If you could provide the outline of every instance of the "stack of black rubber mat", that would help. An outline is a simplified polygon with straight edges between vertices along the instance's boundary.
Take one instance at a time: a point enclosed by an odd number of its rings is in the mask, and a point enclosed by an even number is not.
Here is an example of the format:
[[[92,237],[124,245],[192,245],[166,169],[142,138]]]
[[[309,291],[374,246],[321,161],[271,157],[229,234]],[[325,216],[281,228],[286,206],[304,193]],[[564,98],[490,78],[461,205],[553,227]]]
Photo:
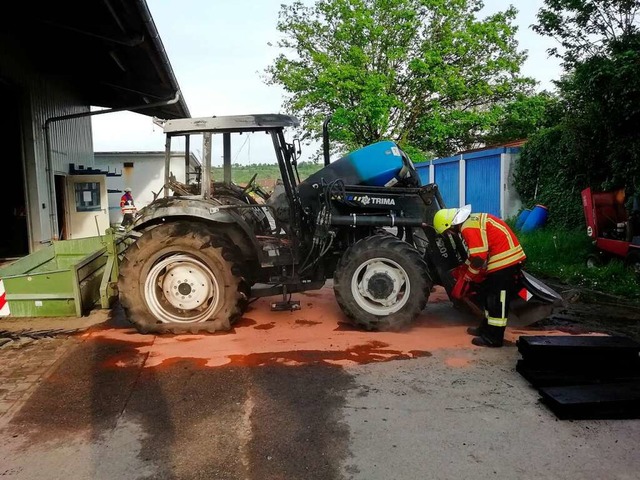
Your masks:
[[[561,419],[640,418],[640,343],[626,337],[618,336],[521,336],[517,342],[518,349],[522,357],[517,363],[516,370],[538,390],[544,403]]]

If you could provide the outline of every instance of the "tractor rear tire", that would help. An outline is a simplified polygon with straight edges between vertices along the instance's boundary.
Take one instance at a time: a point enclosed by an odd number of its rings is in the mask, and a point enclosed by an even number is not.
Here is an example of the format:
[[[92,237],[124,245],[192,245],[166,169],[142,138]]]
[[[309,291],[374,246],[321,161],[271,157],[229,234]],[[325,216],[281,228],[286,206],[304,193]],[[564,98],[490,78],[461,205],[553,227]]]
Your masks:
[[[334,290],[337,302],[352,324],[370,331],[397,331],[409,325],[422,311],[425,307],[433,284],[428,274],[427,266],[419,253],[413,246],[391,235],[372,235],[360,240],[350,247],[342,256],[337,265],[334,277]]]
[[[228,330],[239,317],[246,302],[246,294],[242,292],[242,277],[238,267],[242,263],[239,250],[224,235],[214,232],[207,226],[194,222],[180,222],[161,225],[146,231],[125,251],[120,267],[118,287],[121,303],[129,319],[141,333],[196,333],[200,331],[210,332]]]

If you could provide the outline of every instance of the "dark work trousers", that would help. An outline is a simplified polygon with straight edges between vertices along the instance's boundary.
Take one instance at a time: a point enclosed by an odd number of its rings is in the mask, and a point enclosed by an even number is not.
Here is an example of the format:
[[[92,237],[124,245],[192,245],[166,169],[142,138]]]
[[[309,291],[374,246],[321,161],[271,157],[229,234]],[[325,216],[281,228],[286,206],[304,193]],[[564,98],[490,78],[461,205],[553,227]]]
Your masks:
[[[126,228],[127,227],[131,226],[134,222],[134,215],[130,213],[125,213],[123,216],[122,223],[121,221],[121,226]]]
[[[480,336],[489,343],[501,346],[503,342],[504,334],[507,323],[510,304],[511,300],[517,295],[522,286],[522,264],[521,263],[499,270],[491,272],[486,276],[484,281],[479,286],[478,291],[480,304],[484,307],[485,318],[484,318],[480,328]]]

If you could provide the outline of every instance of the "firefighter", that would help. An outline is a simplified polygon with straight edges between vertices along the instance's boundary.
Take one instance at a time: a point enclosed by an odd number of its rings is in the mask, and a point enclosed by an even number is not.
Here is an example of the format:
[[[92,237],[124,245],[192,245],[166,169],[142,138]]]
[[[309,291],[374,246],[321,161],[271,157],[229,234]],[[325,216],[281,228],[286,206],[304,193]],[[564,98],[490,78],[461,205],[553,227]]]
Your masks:
[[[484,307],[485,317],[478,328],[470,327],[467,332],[474,336],[472,343],[478,346],[499,347],[503,345],[504,332],[506,327],[510,301],[516,296],[521,288],[522,269],[526,256],[515,234],[505,222],[490,213],[471,213],[471,204],[460,208],[441,209],[434,215],[434,229],[440,234],[449,230],[460,234],[466,245],[468,257],[464,263],[453,272],[457,282],[451,293],[452,298],[461,299],[473,291],[478,292],[480,304]]]
[[[123,230],[127,227],[133,224],[136,209],[131,191],[131,188],[127,187],[124,189],[124,193],[121,197],[120,202],[120,206],[123,217],[121,224],[120,229]]]

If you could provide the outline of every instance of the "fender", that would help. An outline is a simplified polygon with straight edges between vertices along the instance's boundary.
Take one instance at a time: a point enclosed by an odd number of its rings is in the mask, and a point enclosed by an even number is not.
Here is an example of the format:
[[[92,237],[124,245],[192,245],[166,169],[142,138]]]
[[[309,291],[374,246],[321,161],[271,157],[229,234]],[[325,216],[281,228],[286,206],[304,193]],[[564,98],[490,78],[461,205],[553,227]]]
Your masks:
[[[132,229],[136,231],[142,231],[151,226],[163,223],[187,219],[199,219],[207,223],[228,225],[243,238],[231,238],[242,250],[244,254],[258,257],[258,261],[262,261],[263,252],[261,246],[258,244],[251,228],[241,215],[231,208],[223,209],[221,204],[211,200],[204,200],[200,197],[179,196],[175,197],[160,198],[139,210]],[[253,251],[246,251],[251,247]]]

